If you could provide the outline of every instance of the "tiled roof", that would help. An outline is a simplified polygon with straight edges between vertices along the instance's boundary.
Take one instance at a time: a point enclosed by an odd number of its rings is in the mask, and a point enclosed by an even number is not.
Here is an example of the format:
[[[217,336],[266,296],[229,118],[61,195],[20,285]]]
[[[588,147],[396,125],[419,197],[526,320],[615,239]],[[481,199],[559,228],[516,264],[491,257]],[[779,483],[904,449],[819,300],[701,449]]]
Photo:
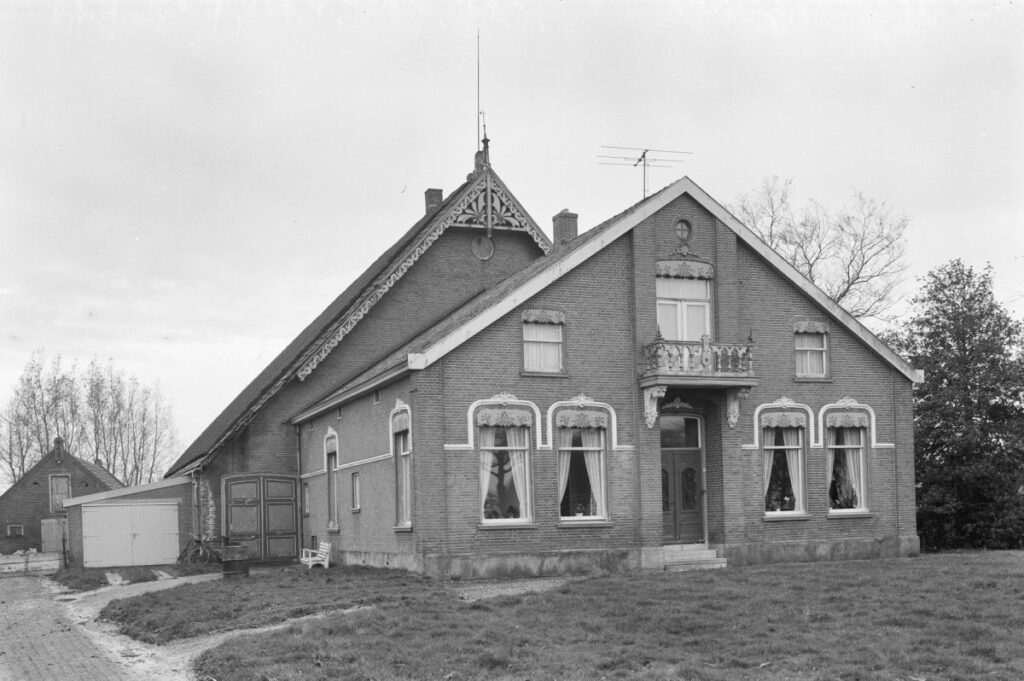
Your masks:
[[[101,466],[78,457],[71,457],[80,465],[96,477],[109,489],[117,489],[126,486],[120,481],[110,472]]]
[[[171,477],[187,466],[213,452],[258,410],[264,401],[293,376],[329,338],[332,329],[349,316],[355,318],[355,312],[380,281],[429,230],[436,220],[455,207],[479,181],[480,175],[472,175],[454,191],[435,209],[421,218],[397,241],[376,260],[311,323],[234,399],[169,468],[164,477]],[[527,215],[534,238],[543,240],[548,244],[546,237]],[[489,167],[486,171],[499,187],[505,186]]]

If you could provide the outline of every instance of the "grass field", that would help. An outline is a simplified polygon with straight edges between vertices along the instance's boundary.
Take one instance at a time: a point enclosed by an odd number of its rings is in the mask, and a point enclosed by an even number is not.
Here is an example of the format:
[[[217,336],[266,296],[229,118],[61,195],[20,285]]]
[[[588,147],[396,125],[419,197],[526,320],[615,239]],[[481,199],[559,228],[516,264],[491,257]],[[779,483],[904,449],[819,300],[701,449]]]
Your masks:
[[[196,662],[200,677],[219,681],[325,679],[442,679],[449,681],[516,679],[809,679],[933,681],[943,679],[1024,679],[1024,553],[1020,552],[931,554],[915,559],[762,566],[690,573],[647,573],[576,580],[554,591],[470,602],[459,601],[445,584],[402,573],[333,569],[319,573],[289,570],[238,581],[199,584],[113,603],[103,615],[122,623],[128,633],[151,641],[225,628],[254,626],[320,610],[370,605],[374,607],[299,623],[271,634],[239,636],[202,655]]]

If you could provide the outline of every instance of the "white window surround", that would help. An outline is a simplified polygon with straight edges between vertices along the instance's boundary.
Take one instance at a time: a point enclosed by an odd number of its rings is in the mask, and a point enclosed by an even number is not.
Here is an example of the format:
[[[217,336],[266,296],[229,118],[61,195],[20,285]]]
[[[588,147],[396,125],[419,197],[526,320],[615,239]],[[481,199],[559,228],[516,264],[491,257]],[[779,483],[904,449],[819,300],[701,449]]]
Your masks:
[[[862,410],[867,413],[869,419],[870,447],[876,449],[895,448],[895,443],[881,443],[877,441],[876,430],[876,417],[873,408],[867,404],[859,403],[850,397],[846,397],[836,402],[824,405],[819,411],[816,420],[814,416],[814,412],[808,405],[797,403],[787,397],[783,396],[774,402],[760,404],[755,408],[753,422],[753,442],[741,444],[741,450],[761,450],[760,433],[761,429],[760,416],[763,411],[774,409],[801,410],[806,412],[808,416],[808,430],[805,446],[809,449],[822,449],[826,416],[829,411],[851,411]]]
[[[472,450],[476,448],[473,414],[481,407],[505,405],[529,409],[534,415],[534,445],[536,450],[551,450],[554,439],[554,415],[557,410],[564,408],[600,409],[607,411],[610,421],[606,440],[608,451],[635,451],[635,445],[619,444],[617,436],[617,413],[609,404],[594,400],[581,394],[569,400],[555,402],[546,410],[546,422],[541,416],[541,412],[535,403],[525,400],[520,400],[510,393],[500,393],[490,398],[478,400],[468,406],[466,418],[466,441],[462,443],[447,443],[443,445],[444,451],[457,451]],[[542,428],[539,424],[546,424]]]
[[[14,538],[15,537],[24,537],[24,526],[21,524],[8,524],[6,527],[6,536]]]

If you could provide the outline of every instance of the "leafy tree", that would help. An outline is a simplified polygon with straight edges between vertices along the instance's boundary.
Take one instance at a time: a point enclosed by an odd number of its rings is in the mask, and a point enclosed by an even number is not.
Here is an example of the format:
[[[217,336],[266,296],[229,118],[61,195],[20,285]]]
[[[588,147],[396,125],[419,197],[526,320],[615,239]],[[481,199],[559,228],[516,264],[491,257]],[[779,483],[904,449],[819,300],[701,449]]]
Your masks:
[[[792,178],[781,182],[777,176],[764,180],[760,188],[752,194],[740,196],[731,208],[733,213],[771,247],[839,305],[858,318],[876,317],[889,310],[894,303],[894,291],[906,269],[904,235],[910,220],[904,216],[894,216],[887,205],[855,191],[853,205],[831,214],[814,201],[798,216],[794,211],[790,201]]]
[[[97,462],[126,484],[135,485],[154,480],[175,455],[176,439],[170,407],[157,387],[144,386],[136,378],[116,369],[112,363],[102,365],[94,359],[85,374],[80,373],[76,365],[64,366],[59,355],[47,362],[37,351],[27,363],[6,409],[0,412],[0,478],[12,483],[18,480],[50,449],[55,438],[62,437],[68,450],[78,457]]]
[[[887,339],[926,375],[924,382],[915,386],[915,449],[919,532],[926,547],[933,549],[963,547],[1014,548],[1024,545],[1024,498],[1021,493],[1024,480],[1024,329],[993,296],[991,265],[979,273],[956,259],[930,272],[913,300],[914,312],[906,325]]]

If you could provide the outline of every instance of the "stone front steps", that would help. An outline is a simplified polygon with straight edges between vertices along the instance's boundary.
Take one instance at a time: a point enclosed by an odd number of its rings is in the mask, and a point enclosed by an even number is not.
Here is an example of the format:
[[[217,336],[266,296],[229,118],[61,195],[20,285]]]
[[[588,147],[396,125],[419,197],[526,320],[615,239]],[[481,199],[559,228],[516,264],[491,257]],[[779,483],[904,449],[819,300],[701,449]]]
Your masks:
[[[725,568],[728,560],[719,557],[716,550],[707,548],[704,544],[677,544],[662,546],[664,561],[664,571],[682,571]]]

